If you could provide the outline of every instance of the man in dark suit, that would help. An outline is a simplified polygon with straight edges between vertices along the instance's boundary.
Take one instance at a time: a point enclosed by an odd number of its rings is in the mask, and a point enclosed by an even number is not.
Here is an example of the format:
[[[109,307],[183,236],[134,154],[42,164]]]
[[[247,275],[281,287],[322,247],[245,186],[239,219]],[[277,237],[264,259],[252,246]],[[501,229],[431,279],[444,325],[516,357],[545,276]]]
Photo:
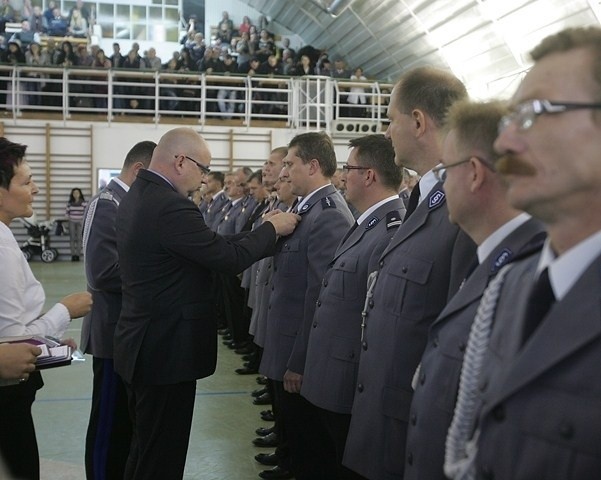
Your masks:
[[[362,348],[351,422],[343,464],[365,477],[376,480],[399,479],[403,474],[406,429],[412,393],[411,381],[425,347],[428,328],[458,288],[475,256],[475,244],[449,221],[445,193],[431,170],[440,162],[445,114],[454,101],[467,97],[465,86],[448,72],[426,67],[409,70],[394,87],[388,111],[390,122],[387,133],[393,144],[397,163],[415,171],[422,177],[413,191],[406,218],[379,259],[376,277],[368,291],[369,299],[365,313]]]
[[[476,379],[482,407],[474,440],[475,468],[468,468],[475,478],[548,479],[584,479],[601,478],[601,445],[598,440],[601,429],[599,359],[601,355],[601,311],[599,297],[601,282],[601,174],[599,159],[601,148],[601,124],[599,113],[601,30],[595,27],[567,29],[544,39],[531,53],[534,65],[524,78],[510,102],[510,114],[502,119],[494,149],[502,156],[496,167],[508,183],[508,200],[513,207],[524,210],[543,222],[549,235],[541,253],[509,266],[503,282],[493,281],[484,297],[501,292],[498,302],[491,301],[486,307],[492,307],[492,332],[481,373]],[[478,350],[469,341],[466,354]],[[465,470],[467,461],[463,458],[461,471]]]
[[[335,478],[335,457],[333,445],[328,445],[325,431],[317,419],[315,408],[299,394],[302,382],[308,336],[322,279],[338,244],[354,221],[343,197],[329,181],[336,169],[336,157],[331,139],[324,133],[306,133],[294,137],[288,148],[288,153],[283,162],[281,177],[283,181],[289,180],[294,194],[302,198],[295,208],[301,216],[301,222],[293,235],[279,242],[275,257],[270,287],[271,293],[267,310],[267,328],[262,359],[259,371],[274,381],[274,391],[279,398],[280,416],[290,448],[292,469],[297,480]]]
[[[415,382],[407,438],[404,480],[446,480],[443,469],[446,436],[455,404],[461,367],[470,329],[483,293],[489,282],[507,262],[531,248],[540,248],[545,235],[542,224],[510,206],[506,200],[507,187],[493,165],[498,158],[493,149],[499,121],[509,111],[500,103],[481,104],[465,101],[455,103],[450,109],[447,119],[448,134],[444,143],[442,164],[434,170],[443,181],[451,221],[459,225],[478,245],[477,255],[478,263],[461,288],[449,302],[430,329],[427,346],[421,360],[419,371],[425,381]]]
[[[120,267],[116,239],[116,220],[119,204],[135,180],[140,169],[148,168],[156,143],[147,140],[135,145],[127,154],[120,175],[112,179],[106,187],[88,203],[84,217],[83,237],[86,279],[93,301],[92,310],[83,318],[80,350],[93,356],[93,381],[92,404],[86,438],[85,461],[87,479],[122,478],[129,451],[132,430],[128,411],[127,394],[121,378],[115,373],[113,363],[113,343],[115,327],[120,315],[122,298],[121,289]]]
[[[298,216],[289,213],[272,216],[253,232],[226,239],[211,231],[206,225],[198,209],[187,196],[200,187],[209,168],[211,155],[205,140],[191,128],[176,128],[163,135],[154,151],[149,169],[140,171],[136,181],[120,205],[117,218],[117,243],[121,269],[123,300],[121,313],[115,332],[114,355],[115,369],[126,383],[133,426],[133,437],[125,478],[138,480],[182,478],[184,469],[194,404],[196,380],[210,375],[215,371],[217,346],[216,320],[213,311],[211,270],[233,273],[240,272],[260,258],[275,253],[276,236],[289,236],[298,221]]]
[[[379,257],[400,225],[406,210],[397,193],[402,179],[402,169],[395,164],[392,143],[382,135],[371,135],[351,140],[349,144],[352,149],[343,170],[346,187],[346,199],[355,205],[360,214],[351,231],[338,247],[323,279],[310,334],[301,394],[319,409],[320,419],[335,445],[338,471],[335,479],[351,479],[359,477],[342,465],[342,460],[356,384],[357,369],[361,350],[361,313],[364,307],[369,273],[376,269]]]

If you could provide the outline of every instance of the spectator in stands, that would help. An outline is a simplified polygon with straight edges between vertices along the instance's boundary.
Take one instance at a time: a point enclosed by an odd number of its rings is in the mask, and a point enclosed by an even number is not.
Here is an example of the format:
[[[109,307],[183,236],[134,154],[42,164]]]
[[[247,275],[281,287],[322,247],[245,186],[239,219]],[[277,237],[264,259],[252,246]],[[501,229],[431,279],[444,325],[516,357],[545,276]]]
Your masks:
[[[240,36],[244,33],[249,33],[250,28],[252,24],[251,20],[248,16],[244,16],[240,25],[238,29],[238,33]]]
[[[222,23],[220,26],[219,30],[217,32],[216,38],[223,44],[228,44],[231,42],[233,35],[233,30],[229,29],[228,28],[226,23]]]
[[[52,16],[48,22],[48,36],[62,37],[66,36],[68,27],[68,23],[66,19],[61,15],[59,8],[55,7],[52,11]]]
[[[308,55],[302,55],[292,75],[300,76],[309,75],[315,75],[315,70],[311,63],[311,60]]]
[[[4,34],[6,27],[6,23],[14,22],[15,18],[15,12],[14,8],[10,5],[10,0],[2,0],[0,8],[0,34]]]
[[[319,75],[331,77],[332,75],[331,63],[329,59],[327,58],[326,58],[321,61],[321,65],[319,69],[319,70],[315,72]]]
[[[49,24],[54,15],[53,11],[56,7],[56,4],[54,0],[50,0],[47,5],[47,7],[45,11],[44,9],[43,15],[46,19],[47,23]]]
[[[206,50],[206,46],[203,34],[201,33],[196,33],[194,36],[194,42],[188,48],[191,57],[193,61],[193,65],[196,65],[199,61],[203,59]],[[194,69],[192,66],[190,69]]]
[[[294,75],[295,70],[296,66],[293,58],[288,52],[284,52],[281,62],[282,66],[282,71],[283,75],[290,76]]]
[[[265,15],[260,15],[256,26],[259,31],[262,30],[266,30],[268,31],[269,20],[268,19]],[[273,34],[269,32],[269,35],[273,38]]]
[[[76,9],[72,10],[67,31],[68,35],[77,38],[88,38],[88,23],[86,19],[82,16],[81,10]]]
[[[260,113],[273,114],[279,109],[281,99],[279,92],[256,92],[256,99],[264,102],[260,109]],[[272,77],[282,75],[282,66],[275,54],[269,56],[267,60],[258,67],[257,74],[263,76]],[[258,86],[261,88],[268,88],[272,89],[280,87],[272,82],[259,82]]]
[[[339,57],[334,59],[334,69],[331,75],[335,78],[350,79],[351,73],[346,67],[346,62],[341,58]]]
[[[181,51],[179,61],[178,70],[187,71],[192,71],[196,70],[196,63],[194,62],[189,49],[184,47]]]
[[[161,78],[160,96],[165,98],[161,98],[159,102],[159,106],[161,110],[175,111],[177,109],[178,101],[177,99],[178,95],[175,86],[179,83],[176,77],[165,76]],[[176,58],[171,58],[166,64],[161,67],[164,72],[176,72],[178,69],[178,62]]]
[[[222,16],[222,18],[218,25],[218,32],[223,27],[221,26],[225,24],[228,30],[232,31],[234,27],[232,21],[229,17],[229,13],[227,11],[223,11]]]
[[[236,51],[238,55],[238,59],[237,62],[239,66],[249,61],[253,55],[254,51],[255,50],[251,51],[250,37],[248,32],[241,33],[241,37],[236,44]]]
[[[107,102],[108,88],[106,82],[99,82],[99,84],[94,85],[92,88],[92,92],[99,96],[93,98],[94,107],[99,108],[106,109],[108,105]],[[98,49],[93,62],[92,67],[98,69],[110,69],[112,65],[110,60],[106,56],[104,50]],[[95,77],[96,81],[101,79]]]
[[[41,67],[49,65],[49,60],[46,52],[42,51],[39,43],[33,42],[25,53],[26,63],[29,66],[39,66]],[[30,92],[40,92],[42,85],[40,79],[44,77],[41,71],[33,71],[27,72],[26,76],[35,80],[27,82],[24,82],[25,89]],[[39,93],[34,93],[29,95],[28,96],[28,105],[40,105],[41,101]]]
[[[251,54],[254,56],[259,49],[259,34],[255,32],[254,33],[250,33],[249,38],[249,50],[254,53]]]
[[[128,94],[130,96],[126,101],[127,107],[134,110],[137,109],[142,108],[142,102],[140,98],[140,87],[134,86],[129,86],[124,93]],[[132,70],[141,69],[144,62],[133,47],[129,52],[123,63],[122,68]],[[134,83],[140,83],[140,79],[132,78],[128,78],[127,81]]]
[[[220,89],[217,95],[219,112],[229,115],[223,118],[231,118],[231,116],[235,110],[235,101],[238,93],[234,90],[228,89]],[[227,54],[224,58],[221,73],[225,75],[230,75],[236,73],[238,68],[235,60],[231,55]]]
[[[26,62],[25,56],[21,48],[21,42],[18,40],[9,40],[7,49],[2,55],[2,63],[15,65],[18,64],[25,64]]]
[[[72,256],[71,260],[76,262],[80,259],[82,244],[82,226],[85,207],[88,205],[80,188],[73,188],[70,193],[68,202],[65,211],[69,226],[70,246]]]
[[[199,62],[198,67],[198,71],[208,74],[218,73],[222,68],[222,63],[219,58],[220,52],[218,48],[208,47],[206,51],[204,58]]]
[[[276,54],[274,43],[267,30],[263,29],[260,33],[258,44],[258,48],[255,55],[259,58],[260,62],[265,62],[269,56]]]
[[[162,65],[161,59],[156,54],[156,49],[152,47],[148,49],[148,51],[145,60],[145,68],[157,71],[161,69]]]
[[[91,25],[91,13],[88,7],[84,5],[83,0],[76,0],[76,4],[72,7],[69,13],[68,20],[70,22],[75,12],[79,12],[80,16],[85,19],[87,25]]]
[[[347,98],[348,105],[352,105],[349,109],[351,116],[356,117],[366,117],[366,111],[365,107],[359,107],[359,105],[367,105],[367,100],[364,87],[358,86],[354,86],[350,88]],[[358,67],[350,78],[351,81],[358,82],[363,82],[368,80],[363,74],[362,67]]]
[[[114,43],[113,44],[113,53],[109,58],[111,62],[111,65],[115,68],[120,68],[122,65],[125,59],[125,57],[121,54],[120,45],[120,44],[116,42]]]
[[[293,58],[297,55],[296,54],[295,50],[290,47],[290,42],[289,38],[283,37],[282,42],[281,48],[277,49],[277,53],[280,59],[282,59],[286,51],[287,52],[289,53],[287,54]]]
[[[11,36],[9,41],[20,40],[22,50],[26,51],[29,46],[32,42],[40,43],[40,38],[39,33],[32,31],[30,24],[28,20],[21,21],[21,31],[16,32]]]
[[[29,21],[31,28],[31,30],[39,34],[45,34],[48,29],[48,20],[44,15],[40,6],[37,5],[33,7],[31,16],[29,17]]]
[[[245,74],[251,76],[255,75],[260,65],[258,58],[252,57],[249,61],[239,65],[238,69],[238,73]]]
[[[83,67],[91,67],[94,62],[94,58],[88,51],[86,45],[80,44],[77,48],[77,65]]]

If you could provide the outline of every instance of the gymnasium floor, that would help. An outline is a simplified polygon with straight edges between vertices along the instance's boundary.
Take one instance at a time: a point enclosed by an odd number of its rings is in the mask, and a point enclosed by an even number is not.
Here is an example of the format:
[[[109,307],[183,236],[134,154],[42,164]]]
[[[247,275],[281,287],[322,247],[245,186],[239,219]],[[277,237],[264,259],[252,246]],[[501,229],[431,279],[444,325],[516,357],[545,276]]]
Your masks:
[[[258,473],[265,468],[254,461],[255,454],[272,450],[254,447],[251,442],[255,437],[254,430],[258,427],[272,425],[260,419],[259,412],[266,407],[253,406],[250,392],[259,387],[255,381],[256,375],[239,376],[233,370],[241,366],[241,358],[223,346],[219,340],[220,347],[217,371],[212,377],[198,381],[196,403],[184,479],[221,480],[245,480],[258,479]],[[86,361],[47,371],[43,374],[45,385],[38,393],[33,409],[41,460],[42,480],[85,480],[83,464],[85,437],[90,407],[92,377],[90,356]],[[67,294],[86,289],[82,263],[58,261],[49,265],[36,261],[30,264],[35,276],[44,285],[48,308]],[[80,319],[73,321],[67,334],[79,342],[81,323]]]

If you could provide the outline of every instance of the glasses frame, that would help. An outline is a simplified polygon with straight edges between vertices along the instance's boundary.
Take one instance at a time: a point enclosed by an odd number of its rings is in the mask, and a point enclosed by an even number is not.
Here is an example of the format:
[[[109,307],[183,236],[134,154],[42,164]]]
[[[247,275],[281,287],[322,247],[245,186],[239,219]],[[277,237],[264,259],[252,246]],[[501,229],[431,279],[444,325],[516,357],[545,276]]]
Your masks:
[[[539,116],[545,114],[557,114],[575,110],[590,109],[601,109],[601,103],[556,102],[544,99],[535,99],[518,104],[511,113],[503,116],[499,122],[498,129],[499,134],[511,125],[516,124],[519,131],[526,131],[532,127]]]
[[[438,182],[445,183],[447,176],[447,169],[458,166],[469,162],[472,158],[476,158],[478,160],[486,167],[493,172],[496,171],[493,165],[484,159],[475,155],[471,155],[463,160],[446,165],[442,164],[432,169],[432,172]]]
[[[194,159],[186,155],[182,155],[185,158],[191,161],[197,165],[197,166],[201,171],[204,175],[208,175],[211,171],[211,169],[210,168],[203,165]],[[180,155],[175,155],[175,158],[178,158]]]
[[[352,170],[366,170],[371,168],[372,167],[359,166],[344,164],[342,167],[343,171],[347,170],[346,171],[348,172]]]

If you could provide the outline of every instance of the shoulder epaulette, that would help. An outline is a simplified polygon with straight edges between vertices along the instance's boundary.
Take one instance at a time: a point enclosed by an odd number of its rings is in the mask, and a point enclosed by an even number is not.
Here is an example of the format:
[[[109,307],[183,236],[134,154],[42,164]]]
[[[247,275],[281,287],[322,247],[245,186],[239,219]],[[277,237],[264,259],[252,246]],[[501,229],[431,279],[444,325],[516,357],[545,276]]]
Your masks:
[[[327,196],[321,199],[322,209],[331,208],[337,208],[337,207],[334,201],[331,197]]]
[[[401,225],[402,223],[402,217],[399,211],[392,211],[387,213],[386,219],[386,223],[387,229],[390,229],[395,228]]]

